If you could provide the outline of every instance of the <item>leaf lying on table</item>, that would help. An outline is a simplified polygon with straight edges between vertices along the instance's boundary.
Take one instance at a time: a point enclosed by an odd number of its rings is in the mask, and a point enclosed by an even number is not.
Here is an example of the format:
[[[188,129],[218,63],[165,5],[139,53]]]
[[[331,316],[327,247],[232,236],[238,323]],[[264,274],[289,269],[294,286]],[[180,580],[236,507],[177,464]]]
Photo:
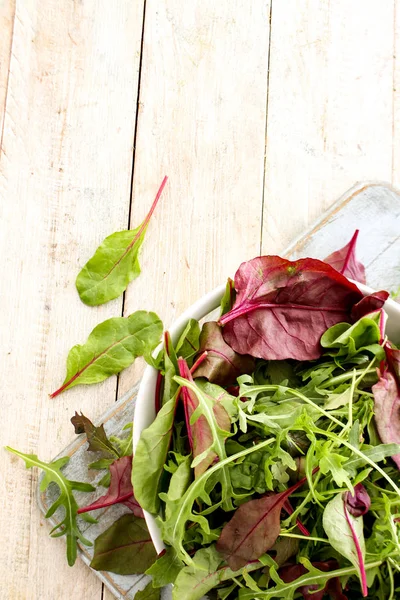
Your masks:
[[[108,529],[96,538],[94,545],[94,554],[90,565],[93,569],[113,572],[121,575],[142,574],[148,569],[155,560],[157,556],[156,552],[144,519],[139,518],[132,514],[123,515]]]
[[[339,250],[334,252],[324,259],[325,262],[333,267],[342,274],[347,277],[364,284],[366,283],[365,268],[363,264],[356,259],[356,246],[359,230],[356,230],[349,243]]]
[[[84,492],[91,492],[95,490],[90,484],[68,480],[61,471],[61,468],[69,462],[69,457],[64,457],[50,463],[46,463],[39,460],[37,456],[32,454],[25,454],[6,446],[6,449],[24,460],[27,468],[37,467],[43,470],[44,476],[40,484],[40,491],[45,491],[50,483],[55,483],[61,492],[57,499],[50,507],[45,515],[45,519],[51,517],[59,507],[63,507],[65,511],[63,520],[53,528],[50,534],[54,537],[66,536],[67,546],[67,559],[70,566],[74,565],[77,555],[77,543],[78,541],[85,545],[91,546],[93,544],[83,536],[79,530],[77,524],[77,512],[78,506],[73,494],[73,490]]]
[[[98,248],[93,256],[82,269],[76,278],[76,286],[81,300],[86,304],[93,306],[102,304],[120,296],[125,290],[130,282],[140,275],[140,267],[138,259],[138,254],[144,239],[148,224],[167,181],[167,177],[164,178],[149,212],[140,226],[133,230],[116,232],[107,237]]]
[[[75,434],[80,434],[85,433],[87,438],[88,446],[87,451],[101,451],[112,455],[118,459],[120,455],[119,453],[109,440],[105,432],[103,424],[96,426],[82,413],[75,412],[75,415],[71,418],[71,422],[75,429]]]
[[[241,505],[235,512],[230,521],[224,526],[216,547],[219,552],[223,555],[231,568],[237,570],[244,566],[247,562],[258,559],[266,552],[272,548],[280,532],[280,518],[281,510],[290,495],[305,483],[306,478],[304,478],[283,492],[267,495],[259,499],[251,500]]]
[[[239,354],[249,354],[255,357],[277,360],[292,358],[299,360],[311,360],[321,356],[320,338],[327,328],[339,322],[351,322],[350,314],[353,307],[363,296],[357,287],[329,265],[314,259],[301,259],[294,262],[275,256],[263,256],[241,264],[235,276],[235,284],[237,296],[234,308],[228,313],[220,317],[219,323],[224,325],[223,335],[226,342]]]
[[[81,384],[91,384],[100,382],[130,366],[138,356],[149,356],[159,342],[163,327],[159,318],[154,312],[138,311],[127,317],[117,317],[109,319],[98,325],[94,328],[85,344],[75,346],[70,350],[67,360],[67,372],[64,384],[49,397],[53,398],[71,387]]]
[[[131,481],[132,463],[132,456],[125,456],[114,461],[109,467],[111,476],[110,486],[107,492],[89,505],[79,508],[78,514],[86,513],[90,511],[108,507],[115,504],[122,503],[129,507],[137,517],[144,517],[143,512],[139,504],[134,497],[134,493]]]
[[[193,373],[193,377],[204,377],[211,382],[224,386],[235,383],[238,376],[247,373],[253,372],[255,364],[255,359],[247,355],[241,355],[235,352],[225,341],[223,337],[221,327],[215,322],[210,321],[203,325],[200,337],[200,353],[207,352],[206,358],[202,361],[200,365]]]
[[[161,593],[160,589],[158,589],[154,588],[151,581],[150,581],[143,590],[141,590],[135,593],[135,600],[159,600],[161,597]]]

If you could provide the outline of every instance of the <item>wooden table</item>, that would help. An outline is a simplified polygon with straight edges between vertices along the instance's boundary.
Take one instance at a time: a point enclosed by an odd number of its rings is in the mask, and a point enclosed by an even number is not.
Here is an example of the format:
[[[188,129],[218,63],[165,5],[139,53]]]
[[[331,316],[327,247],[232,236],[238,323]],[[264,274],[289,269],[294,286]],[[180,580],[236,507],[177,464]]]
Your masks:
[[[0,0],[0,187],[1,209],[0,264],[1,299],[0,328],[1,442],[48,460],[60,451],[74,435],[69,420],[76,408],[95,419],[141,375],[141,364],[95,387],[78,387],[51,401],[47,395],[62,382],[67,352],[74,343],[82,343],[97,322],[144,307],[158,312],[167,325],[191,302],[233,273],[241,261],[262,252],[278,252],[357,180],[384,180],[400,186],[400,56],[400,0],[173,0]],[[112,600],[93,573],[79,561],[72,571],[66,564],[64,542],[48,538],[48,529],[36,506],[37,473],[25,470],[21,462],[1,449],[0,597],[5,600]],[[123,297],[97,309],[81,304],[73,284],[78,271],[106,234],[140,224],[165,173],[169,176],[168,186],[149,228],[142,256],[142,273]]]

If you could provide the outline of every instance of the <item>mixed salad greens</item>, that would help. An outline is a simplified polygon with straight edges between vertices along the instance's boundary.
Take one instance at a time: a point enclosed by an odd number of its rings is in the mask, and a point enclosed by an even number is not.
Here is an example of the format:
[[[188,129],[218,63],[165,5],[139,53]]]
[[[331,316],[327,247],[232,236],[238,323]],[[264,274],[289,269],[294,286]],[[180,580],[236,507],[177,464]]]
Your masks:
[[[386,337],[384,303],[389,294],[383,291],[364,297],[353,280],[365,284],[365,270],[354,254],[358,231],[347,245],[322,261],[309,258],[292,262],[276,256],[258,257],[241,265],[233,280],[228,281],[218,320],[201,323],[190,320],[176,345],[165,331],[163,349],[155,359],[152,355],[163,328],[156,314],[139,311],[126,318],[114,318],[96,327],[85,345],[73,347],[69,355],[66,381],[53,396],[77,384],[98,382],[130,365],[140,355],[159,370],[155,395],[156,419],[143,433],[132,457],[132,425],[128,424],[123,438],[107,437],[103,426],[97,427],[81,413],[71,419],[77,433],[86,433],[89,451],[97,454],[90,468],[103,471],[99,485],[107,489],[92,502],[79,508],[72,491],[93,492],[92,485],[68,480],[61,470],[68,458],[49,463],[11,449],[27,463],[43,469],[42,489],[55,482],[61,491],[46,517],[64,507],[64,519],[53,529],[53,535],[66,535],[68,563],[74,564],[78,543],[89,544],[78,528],[78,516],[93,521],[92,511],[123,503],[129,511],[96,539],[91,567],[121,574],[148,573],[153,579],[135,597],[139,600],[159,600],[161,587],[171,583],[173,600],[200,600],[204,595],[221,600],[295,599],[316,600],[394,599],[400,597],[400,350]],[[143,509],[156,516],[166,548],[158,557],[145,524]],[[127,255],[137,264],[131,238],[112,259],[121,271],[117,288],[123,290],[132,278],[122,271]],[[107,287],[101,286],[99,302],[93,285],[85,294],[91,305],[103,301]],[[149,219],[138,230],[142,237]]]

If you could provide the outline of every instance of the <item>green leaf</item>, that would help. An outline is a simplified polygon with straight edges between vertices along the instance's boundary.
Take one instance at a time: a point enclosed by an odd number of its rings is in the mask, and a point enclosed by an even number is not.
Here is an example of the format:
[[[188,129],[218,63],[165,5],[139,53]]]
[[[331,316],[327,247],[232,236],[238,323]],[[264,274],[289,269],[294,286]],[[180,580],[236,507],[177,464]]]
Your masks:
[[[171,442],[173,426],[176,408],[177,396],[164,405],[159,412],[151,425],[142,432],[138,443],[133,461],[132,478],[132,483],[135,490],[135,496],[142,508],[153,514],[159,513],[160,500],[158,495],[161,487],[161,481],[164,471],[164,467]]]
[[[174,378],[178,373],[177,359],[176,355],[169,332],[165,332],[164,337],[164,385],[162,403],[163,406],[174,397],[179,386],[175,381]]]
[[[122,438],[115,436],[110,436],[110,440],[113,445],[117,448],[120,456],[128,456],[132,455],[133,451],[132,443],[133,439],[133,423],[129,423],[124,426],[124,430],[128,429],[130,430],[128,436]]]
[[[85,433],[87,438],[88,446],[87,450],[92,451],[102,451],[112,455],[116,458],[120,458],[120,454],[116,449],[106,435],[103,424],[96,427],[85,415],[75,412],[75,415],[70,419],[75,429],[75,434],[80,434]]]
[[[147,569],[146,574],[151,576],[153,587],[163,587],[169,584],[174,583],[178,574],[183,567],[184,566],[177,556],[176,553],[172,547],[167,547],[164,553],[160,555],[154,563]]]
[[[221,300],[220,307],[221,313],[220,311],[220,316],[224,315],[232,309],[235,301],[236,296],[236,292],[234,286],[234,281],[230,278],[228,278],[224,294]]]
[[[93,569],[113,572],[121,575],[140,574],[144,573],[156,559],[157,555],[154,547],[144,519],[136,517],[132,514],[126,514],[119,519],[108,529],[96,538],[94,546],[94,554],[90,565]]]
[[[376,463],[381,461],[395,454],[400,453],[400,445],[391,443],[393,444],[380,444],[379,446],[371,447],[362,450],[363,455],[367,458],[365,460],[361,457],[350,458],[346,464],[346,470],[349,471],[350,469],[355,470],[368,463],[368,459]]]
[[[320,460],[319,464],[321,472],[325,475],[331,473],[333,479],[338,486],[341,487],[345,484],[349,489],[349,490],[353,492],[353,486],[350,480],[348,473],[343,465],[348,459],[347,457],[334,452],[331,442],[325,442],[319,448],[319,453]]]
[[[51,399],[71,387],[81,384],[91,384],[100,382],[130,366],[138,356],[147,356],[152,352],[158,343],[163,329],[162,323],[155,313],[143,311],[138,311],[127,317],[117,317],[109,319],[98,325],[92,331],[84,345],[76,345],[70,350],[67,360],[67,373],[63,385],[51,395]]]
[[[76,287],[82,302],[91,306],[99,305],[118,297],[124,292],[130,282],[140,274],[140,268],[138,256],[146,231],[149,221],[155,209],[167,180],[165,176],[149,212],[141,225],[133,230],[116,232],[107,237],[97,249],[92,258],[87,262],[78,275],[76,281]]]
[[[182,357],[187,361],[195,355],[199,351],[200,343],[200,326],[197,320],[193,319],[190,319],[187,324],[178,341],[175,348],[175,353],[177,357]]]
[[[362,516],[356,518],[350,513],[346,509],[342,494],[337,494],[325,507],[323,515],[323,527],[331,545],[334,549],[351,562],[356,568],[361,581],[365,576],[364,562],[365,560],[365,544],[363,528],[363,520]]]
[[[379,344],[381,336],[379,324],[380,318],[380,311],[375,312],[365,316],[352,325],[345,323],[339,323],[329,328],[321,337],[321,346],[330,351],[324,353],[342,359],[348,359],[353,357],[362,352],[367,352],[375,356],[377,360],[382,360],[386,356],[383,347]]]
[[[159,589],[155,589],[153,586],[151,580],[144,589],[137,592],[136,592],[135,596],[135,600],[160,600],[161,596],[161,593]]]
[[[60,469],[69,462],[69,457],[64,457],[50,463],[46,463],[39,460],[37,456],[32,454],[25,454],[6,446],[7,450],[23,459],[27,468],[37,467],[43,470],[44,474],[40,484],[40,489],[42,492],[47,489],[50,483],[54,483],[58,486],[60,493],[58,497],[48,510],[45,516],[47,518],[51,517],[59,507],[63,507],[65,512],[63,520],[52,529],[51,534],[53,537],[66,536],[67,546],[67,559],[70,566],[74,565],[77,555],[77,542],[79,541],[85,545],[92,546],[91,542],[84,537],[79,530],[77,524],[77,514],[78,506],[73,494],[73,490],[84,492],[92,492],[95,488],[89,484],[67,480]]]

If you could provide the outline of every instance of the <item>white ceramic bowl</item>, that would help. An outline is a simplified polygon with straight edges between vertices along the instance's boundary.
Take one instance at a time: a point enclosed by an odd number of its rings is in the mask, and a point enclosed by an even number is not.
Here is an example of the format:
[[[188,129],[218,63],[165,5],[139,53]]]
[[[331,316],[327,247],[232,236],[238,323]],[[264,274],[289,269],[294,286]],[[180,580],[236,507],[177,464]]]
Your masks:
[[[135,451],[142,431],[152,423],[156,416],[154,399],[157,376],[158,371],[149,365],[144,373],[138,393],[134,416],[134,424],[133,447]],[[172,341],[175,345],[188,322],[192,318],[199,320],[205,317],[219,306],[221,300],[225,290],[224,284],[201,298],[184,312],[173,324],[169,329]],[[384,306],[388,319],[386,329],[389,338],[395,343],[400,343],[400,304],[388,299]],[[165,547],[155,517],[144,510],[147,525],[157,552],[160,553]],[[365,285],[354,282],[364,295],[372,294],[374,290]],[[162,344],[156,349],[155,354],[162,348]]]

